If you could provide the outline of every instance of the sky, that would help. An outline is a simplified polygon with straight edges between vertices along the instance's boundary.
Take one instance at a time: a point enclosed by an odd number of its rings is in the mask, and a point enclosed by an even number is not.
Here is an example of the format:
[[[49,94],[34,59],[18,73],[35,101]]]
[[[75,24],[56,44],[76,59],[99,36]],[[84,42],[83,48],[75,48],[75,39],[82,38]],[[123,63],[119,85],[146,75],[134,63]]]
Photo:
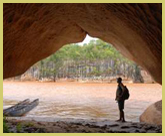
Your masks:
[[[90,35],[87,35],[83,42],[80,42],[77,44],[82,45],[86,43],[87,45],[90,41],[91,40],[97,40],[99,38],[95,38],[88,36]]]

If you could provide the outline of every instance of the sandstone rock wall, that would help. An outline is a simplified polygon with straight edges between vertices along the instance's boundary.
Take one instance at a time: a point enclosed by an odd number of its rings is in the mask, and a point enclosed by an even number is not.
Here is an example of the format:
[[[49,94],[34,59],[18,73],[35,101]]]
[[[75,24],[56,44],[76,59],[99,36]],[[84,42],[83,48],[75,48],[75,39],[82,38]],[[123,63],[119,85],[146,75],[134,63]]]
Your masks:
[[[83,40],[88,33],[91,36],[97,37],[105,41],[113,44],[122,54],[135,61],[148,71],[157,82],[161,84],[162,82],[162,4],[54,4],[9,4],[5,3],[3,6],[3,38],[4,36],[3,45],[3,73],[4,79],[10,77],[22,74],[32,65],[38,61],[50,55],[66,44],[79,42]]]

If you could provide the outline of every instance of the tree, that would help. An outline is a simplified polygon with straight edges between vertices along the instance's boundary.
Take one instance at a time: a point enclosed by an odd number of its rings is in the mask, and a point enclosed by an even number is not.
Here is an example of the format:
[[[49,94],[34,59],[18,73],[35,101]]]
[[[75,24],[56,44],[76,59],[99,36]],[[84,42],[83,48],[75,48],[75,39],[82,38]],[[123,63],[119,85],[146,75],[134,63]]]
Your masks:
[[[39,76],[35,77],[40,79],[45,78],[52,79],[50,80],[56,81],[58,77],[59,78],[75,78],[73,79],[83,78],[100,77],[104,78],[102,77],[122,76],[127,78],[131,78],[135,81],[143,82],[142,76],[141,75],[139,66],[138,66],[133,62],[123,57],[112,45],[107,43],[100,40],[92,40],[87,44],[83,44],[85,45],[81,46],[77,44],[69,44],[61,48],[54,54],[39,62],[35,65],[29,71],[34,77],[37,70]]]

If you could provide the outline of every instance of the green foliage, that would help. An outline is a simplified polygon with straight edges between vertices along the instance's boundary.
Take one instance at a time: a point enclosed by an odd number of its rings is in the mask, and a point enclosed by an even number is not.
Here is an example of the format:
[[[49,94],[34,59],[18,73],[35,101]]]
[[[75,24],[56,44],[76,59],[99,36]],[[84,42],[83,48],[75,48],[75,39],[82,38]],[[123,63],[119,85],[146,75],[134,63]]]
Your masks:
[[[135,63],[123,57],[112,45],[107,43],[100,40],[91,40],[88,44],[84,44],[83,46],[76,44],[72,44],[66,45],[61,48],[54,54],[39,62],[35,65],[32,67],[37,71],[39,71],[39,79],[44,78],[48,78],[53,80],[56,81],[56,78],[64,78],[77,77],[75,78],[83,77],[104,76],[110,76],[121,75],[121,74],[128,77],[133,77],[133,73],[135,68]]]
[[[3,133],[10,133],[9,128],[6,122],[7,122],[5,115],[3,118]]]
[[[66,45],[60,49],[54,54],[39,63],[43,62],[42,63],[48,63],[52,61],[56,63],[56,66],[58,62],[60,66],[63,63],[61,63],[62,61],[71,60],[75,61],[86,60],[84,59],[95,61],[93,60],[110,59],[108,58],[116,59],[120,59],[120,61],[126,61],[131,62],[126,59],[111,45],[100,40],[96,40],[94,43],[93,39],[90,43],[83,46],[81,46],[76,44],[72,44]]]
[[[33,127],[34,125],[34,124],[30,122],[26,124],[25,123],[25,127]]]
[[[18,133],[20,133],[22,129],[22,127],[21,123],[18,123],[16,127]]]

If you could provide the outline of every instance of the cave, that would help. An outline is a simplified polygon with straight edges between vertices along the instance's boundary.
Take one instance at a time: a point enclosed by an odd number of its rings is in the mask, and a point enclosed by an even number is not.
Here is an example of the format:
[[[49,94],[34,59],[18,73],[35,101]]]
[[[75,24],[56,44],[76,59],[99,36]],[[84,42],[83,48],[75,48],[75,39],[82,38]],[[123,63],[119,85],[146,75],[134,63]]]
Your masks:
[[[138,4],[134,3],[116,4],[112,3],[92,4],[80,3],[82,4],[66,4],[54,3],[50,4],[42,3],[37,4],[33,3],[16,4],[12,3],[4,3],[3,6],[3,79],[19,75],[23,73],[31,66],[40,60],[47,57],[55,52],[65,44],[74,43],[83,41],[87,34],[93,37],[97,37],[106,42],[110,43],[125,56],[134,61],[145,69],[153,78],[157,83],[162,84],[162,4]]]

